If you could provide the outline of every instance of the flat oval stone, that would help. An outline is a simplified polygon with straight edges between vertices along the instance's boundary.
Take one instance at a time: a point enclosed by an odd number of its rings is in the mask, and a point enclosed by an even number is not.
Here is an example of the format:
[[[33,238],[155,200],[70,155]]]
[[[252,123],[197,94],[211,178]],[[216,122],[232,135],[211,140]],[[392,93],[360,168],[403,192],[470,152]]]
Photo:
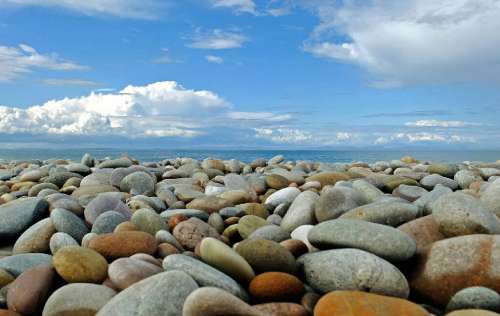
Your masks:
[[[167,271],[152,276],[134,284],[116,295],[105,305],[99,311],[95,316],[178,316],[183,314],[183,306],[188,295],[197,289],[198,285],[189,275],[181,271]]]
[[[7,297],[7,303],[10,310],[26,315],[38,314],[42,311],[44,304],[50,293],[50,291],[56,275],[54,268],[50,266],[38,266],[24,272],[9,286]]]
[[[121,214],[128,220],[130,219],[132,214],[130,210],[127,205],[117,198],[105,195],[100,195],[95,198],[91,201],[87,205],[84,212],[85,216],[85,220],[90,224],[94,224],[95,221],[99,215],[107,211],[115,211]]]
[[[34,224],[30,227],[19,237],[14,245],[13,250],[13,254],[28,253],[41,253],[48,252],[50,239],[53,234],[57,232],[50,218],[46,218]]]
[[[225,199],[213,196],[206,196],[202,197],[196,198],[187,204],[186,208],[202,210],[210,214],[218,211],[226,207],[233,206],[233,203]]]
[[[0,259],[0,268],[6,271],[16,277],[25,271],[37,266],[43,266],[52,264],[52,256],[47,254],[37,253],[27,253],[23,254],[18,254],[1,258]]]
[[[318,181],[320,182],[322,186],[330,185],[334,185],[339,181],[349,180],[350,176],[346,173],[336,172],[321,172],[319,173],[314,175],[307,178],[306,177],[306,181]]]
[[[50,239],[49,245],[51,253],[54,254],[59,250],[62,248],[69,246],[79,246],[78,242],[69,235],[65,233],[61,232],[58,232],[53,235]]]
[[[248,300],[248,295],[244,289],[233,279],[224,273],[206,264],[201,261],[185,255],[179,254],[174,254],[166,257],[163,261],[163,267],[166,271],[177,270],[185,272],[189,275],[201,286],[210,286],[223,289],[236,296],[244,300]]]
[[[298,300],[304,292],[304,285],[297,277],[283,272],[266,272],[255,277],[251,282],[249,286],[249,291],[252,298],[260,302],[293,302]]]
[[[48,299],[43,309],[42,316],[56,316],[69,315],[80,316],[95,315],[116,293],[114,290],[106,286],[87,283],[72,283],[64,286],[56,290]]]
[[[398,229],[388,226],[359,220],[347,219],[337,219],[320,223],[312,228],[308,235],[308,239],[311,244],[317,248],[321,249],[342,248],[355,248],[364,250],[391,261],[403,261],[412,257],[416,251],[416,243],[413,238]]]
[[[467,194],[458,192],[453,192],[442,196],[433,204],[433,217],[438,224],[440,232],[449,237],[472,234],[500,234],[500,221],[492,212],[485,208],[479,200]]]
[[[365,251],[357,249],[351,249],[347,248],[315,252],[304,255],[299,258],[299,262],[302,266],[307,283],[317,291],[321,293],[326,293],[331,291],[346,290],[352,290],[367,291],[379,294],[398,297],[407,298],[409,294],[409,288],[408,283],[405,277],[397,268],[387,261]]]
[[[101,213],[96,219],[92,227],[91,232],[94,233],[99,234],[112,233],[119,224],[127,221],[127,218],[122,214],[118,212],[112,211],[106,211],[108,212]]]
[[[296,228],[302,225],[314,224],[316,221],[314,213],[314,207],[316,202],[319,198],[319,195],[314,192],[310,191],[304,191],[299,194],[294,200],[288,209],[280,225],[284,230],[288,232],[292,232]]]
[[[249,239],[256,238],[261,238],[271,240],[276,242],[280,242],[291,238],[289,233],[284,230],[279,226],[275,225],[267,225],[257,229],[248,237]]]
[[[108,265],[105,259],[97,252],[91,249],[75,246],[61,248],[54,256],[53,264],[59,275],[68,283],[101,283],[107,276]]]
[[[500,295],[495,291],[488,288],[479,286],[469,287],[461,290],[454,294],[446,306],[446,310],[449,311],[465,309],[482,309],[487,310],[496,311],[500,310]]]
[[[477,234],[455,237],[435,242],[429,248],[418,260],[410,277],[412,292],[433,303],[440,306],[446,305],[452,296],[460,290],[472,286],[483,286],[499,292],[500,288],[500,247],[500,235],[483,235]]]
[[[267,314],[263,313],[252,307],[240,299],[226,291],[215,287],[203,287],[196,290],[189,295],[185,301],[182,316],[218,316],[222,315],[241,316],[270,316]]]
[[[265,203],[273,207],[275,207],[283,203],[292,203],[293,201],[301,192],[298,188],[294,187],[289,187],[282,189],[275,192],[266,198]]]
[[[62,232],[66,233],[72,237],[80,243],[83,237],[83,236],[89,232],[88,228],[82,219],[81,219],[76,215],[71,212],[61,208],[57,208],[51,212],[50,218],[54,226],[58,232]]]
[[[150,174],[142,171],[138,171],[130,174],[124,177],[121,181],[120,186],[120,190],[123,192],[128,192],[134,195],[143,195],[150,196],[154,191],[155,187],[155,183]]]
[[[445,315],[446,316],[499,316],[500,314],[493,312],[484,310],[472,309],[466,309],[468,310],[464,310],[454,311]]]
[[[130,258],[121,258],[114,261],[109,265],[108,272],[109,277],[115,286],[122,290],[146,278],[163,271],[163,269],[157,265],[142,260]]]
[[[356,219],[392,226],[398,226],[416,218],[418,214],[418,208],[412,204],[397,202],[377,202],[365,205],[364,205],[351,210],[340,216],[340,218],[349,219]]]
[[[139,231],[123,231],[114,233],[97,235],[90,240],[88,247],[94,250],[111,260],[118,258],[131,256],[131,255],[139,253],[154,254],[157,248],[157,243],[154,237],[147,233]]]
[[[355,291],[334,291],[323,296],[316,305],[314,312],[314,316],[330,316],[334,315],[357,316],[365,315],[378,316],[429,316],[428,312],[418,305],[403,299]]]
[[[297,267],[294,256],[283,246],[276,242],[264,239],[257,238],[255,239],[251,239],[245,240],[238,244],[235,250],[251,265],[255,272],[264,272],[273,271],[284,272],[294,274],[296,273]]]
[[[166,230],[167,226],[164,219],[157,213],[153,210],[149,209],[140,209],[135,211],[131,218],[131,222],[135,225],[138,230],[146,232],[154,236],[159,230]]]
[[[425,252],[428,246],[437,241],[441,240],[445,238],[439,230],[439,226],[434,219],[432,215],[429,215],[413,220],[398,227],[402,231],[409,235],[415,240],[417,247],[417,253],[421,254]]]
[[[247,238],[255,231],[259,228],[269,225],[269,223],[264,219],[258,216],[252,215],[245,215],[239,220],[237,225],[238,231],[241,237],[245,239]]]
[[[203,260],[204,261],[212,266],[234,278],[244,283],[250,282],[255,276],[255,274],[252,268],[248,263],[248,262],[229,246],[218,240],[213,238],[204,238],[200,244],[200,255]]]
[[[199,219],[195,218],[191,218],[176,225],[173,231],[173,235],[182,246],[189,250],[193,250],[196,246],[202,239],[206,237],[210,237],[219,238],[218,232],[212,227],[203,221]]]
[[[48,211],[48,203],[40,198],[31,197],[19,199],[0,205],[0,238],[4,239],[7,238],[14,238],[20,235],[33,223],[38,219],[39,219]]]
[[[350,188],[327,186],[322,191],[320,195],[315,204],[314,210],[317,221],[322,222],[327,220],[334,219],[338,217],[346,212],[359,206],[357,200],[355,199],[356,191]]]

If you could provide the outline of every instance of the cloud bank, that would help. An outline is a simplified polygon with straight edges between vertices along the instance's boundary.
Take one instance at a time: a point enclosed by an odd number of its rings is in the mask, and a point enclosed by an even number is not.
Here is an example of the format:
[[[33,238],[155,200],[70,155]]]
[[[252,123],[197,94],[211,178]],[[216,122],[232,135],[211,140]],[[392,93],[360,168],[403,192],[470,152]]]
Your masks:
[[[358,65],[370,75],[371,84],[378,87],[393,87],[422,84],[445,84],[459,82],[500,81],[500,55],[498,51],[500,44],[500,2],[495,0],[461,0],[355,1],[317,1],[302,1],[318,14],[320,22],[303,48],[315,56]]]

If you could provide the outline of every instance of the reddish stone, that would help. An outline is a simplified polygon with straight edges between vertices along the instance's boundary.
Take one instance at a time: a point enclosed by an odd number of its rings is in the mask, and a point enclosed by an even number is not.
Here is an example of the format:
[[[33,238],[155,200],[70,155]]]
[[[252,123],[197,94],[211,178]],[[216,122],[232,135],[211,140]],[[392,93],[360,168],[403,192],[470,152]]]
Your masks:
[[[418,254],[422,253],[433,243],[437,241],[441,240],[445,238],[439,230],[439,226],[431,214],[411,221],[404,224],[397,228],[412,237],[416,241]]]
[[[147,233],[139,231],[123,231],[112,233],[99,235],[91,239],[88,247],[98,252],[108,259],[112,260],[117,258],[126,257],[139,253],[154,254],[157,248],[157,243],[154,237]]]
[[[290,274],[279,272],[265,272],[253,278],[249,286],[249,292],[255,300],[263,302],[279,302],[298,301],[298,300],[304,292],[304,285],[298,278]]]
[[[267,316],[307,316],[309,315],[305,309],[301,305],[292,303],[269,303],[265,304],[261,304],[255,305],[252,307],[263,313]]]

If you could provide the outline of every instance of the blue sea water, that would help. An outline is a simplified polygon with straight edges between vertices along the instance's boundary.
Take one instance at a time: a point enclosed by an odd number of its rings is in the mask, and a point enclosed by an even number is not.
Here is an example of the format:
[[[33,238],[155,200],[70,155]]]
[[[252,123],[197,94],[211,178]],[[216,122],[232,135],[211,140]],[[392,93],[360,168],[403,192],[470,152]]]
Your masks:
[[[245,162],[249,162],[256,158],[264,158],[268,159],[279,154],[283,154],[287,160],[304,160],[322,162],[344,162],[361,161],[370,163],[383,160],[387,161],[400,158],[406,155],[410,155],[420,160],[439,162],[452,162],[473,161],[494,162],[500,159],[500,151],[474,150],[466,150],[462,151],[456,150],[441,151],[437,150],[428,151],[422,150],[307,150],[190,150],[182,149],[178,150],[166,149],[128,149],[106,148],[81,148],[59,149],[21,148],[1,148],[0,153],[0,159],[9,160],[19,160],[61,158],[79,161],[84,153],[89,153],[97,158],[112,157],[117,157],[125,153],[141,161],[156,161],[179,157],[191,157],[199,160],[209,157],[224,159],[235,159]]]

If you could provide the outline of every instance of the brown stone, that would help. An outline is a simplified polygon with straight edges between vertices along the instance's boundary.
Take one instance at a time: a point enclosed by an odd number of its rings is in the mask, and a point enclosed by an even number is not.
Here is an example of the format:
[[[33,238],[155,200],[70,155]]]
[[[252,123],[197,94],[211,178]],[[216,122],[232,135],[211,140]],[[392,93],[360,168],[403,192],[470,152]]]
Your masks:
[[[101,283],[107,276],[108,265],[104,257],[94,250],[77,246],[69,246],[60,249],[53,257],[53,264],[58,274],[68,283]]]
[[[175,254],[179,253],[179,251],[176,247],[171,244],[167,243],[162,243],[158,245],[157,253],[158,257],[163,258],[169,256],[167,255]]]
[[[316,174],[307,178],[306,177],[306,182],[314,181],[318,181],[320,182],[322,186],[330,185],[334,185],[336,182],[344,180],[349,180],[350,176],[346,173],[334,172],[322,172],[317,174]]]
[[[308,248],[306,244],[300,240],[294,239],[289,239],[281,242],[279,243],[283,246],[288,250],[297,258],[304,254],[308,252]]]
[[[2,269],[0,269],[0,288],[1,288],[6,285],[10,283],[15,279],[11,274],[6,271]]]
[[[304,292],[304,285],[298,278],[290,274],[279,272],[265,272],[253,278],[249,286],[249,292],[254,299],[261,302],[293,302],[298,300]]]
[[[174,236],[185,249],[193,250],[196,246],[203,238],[207,237],[211,237],[218,238],[219,236],[218,232],[215,229],[205,222],[197,218],[193,217],[186,221],[182,222],[177,225],[173,231]]]
[[[10,286],[7,295],[7,305],[10,310],[26,315],[34,315],[40,313],[50,293],[56,272],[52,266],[38,266],[22,273]]]
[[[113,233],[99,235],[91,239],[88,247],[95,250],[108,259],[112,260],[117,258],[126,257],[130,257],[131,255],[139,253],[154,254],[157,248],[157,243],[155,237],[147,233],[139,231],[122,231]]]
[[[233,206],[233,203],[225,199],[213,196],[203,196],[205,197],[196,198],[186,205],[186,208],[193,209],[202,210],[210,214],[218,211],[223,208]]]
[[[397,228],[412,237],[415,241],[417,245],[417,253],[422,253],[433,243],[437,241],[441,240],[445,238],[439,230],[439,226],[431,214],[411,221],[404,224]]]
[[[0,316],[24,316],[20,314],[9,310],[0,309]]]
[[[142,260],[129,258],[121,258],[112,262],[109,266],[108,273],[109,277],[112,282],[119,290],[123,290],[131,285],[155,274],[162,272],[164,270],[158,266]]]
[[[288,186],[289,182],[286,178],[280,175],[276,174],[273,174],[266,176],[265,180],[268,187],[279,190]]]
[[[131,231],[136,231],[138,230],[136,226],[131,222],[130,221],[126,221],[119,224],[115,227],[114,232]]]
[[[189,219],[188,217],[182,214],[178,214],[173,216],[168,220],[168,225],[171,232],[180,222],[181,222],[185,221]]]
[[[304,308],[304,307],[298,304],[290,303],[268,303],[264,304],[253,305],[254,308],[268,316],[309,316],[308,312]]]
[[[470,309],[468,310],[461,310],[452,312],[445,315],[446,316],[500,316],[500,314],[490,311],[484,310]]]
[[[346,316],[429,316],[428,312],[418,305],[409,301],[403,299],[379,295],[370,293],[354,291],[334,291],[323,296],[318,302],[314,310],[314,316],[334,316],[332,315]]]
[[[311,292],[306,292],[301,299],[301,304],[310,315],[313,315],[314,308],[321,297],[319,294]]]
[[[498,292],[500,291],[500,235],[482,235],[478,234],[456,237],[435,242],[420,257],[409,279],[413,293],[437,305],[444,306],[455,293],[462,289],[473,286],[481,286],[490,288]]]

